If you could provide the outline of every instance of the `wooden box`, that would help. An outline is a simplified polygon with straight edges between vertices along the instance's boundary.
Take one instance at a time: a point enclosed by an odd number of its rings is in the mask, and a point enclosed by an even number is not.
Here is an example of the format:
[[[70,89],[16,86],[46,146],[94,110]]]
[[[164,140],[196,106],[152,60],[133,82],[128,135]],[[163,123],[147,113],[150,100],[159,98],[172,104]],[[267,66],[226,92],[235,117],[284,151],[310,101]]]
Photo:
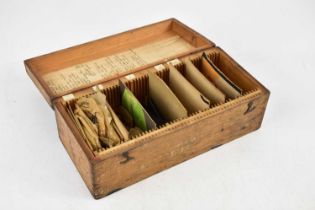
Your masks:
[[[26,71],[38,88],[48,103],[55,111],[60,139],[94,198],[101,198],[163,170],[189,159],[197,155],[217,147],[259,128],[262,122],[270,92],[246,71],[223,50],[207,39],[182,23],[175,19],[167,20],[87,43],[44,55],[25,60]],[[161,65],[170,62],[182,68],[181,59],[189,56],[198,59],[202,52],[206,53],[221,70],[226,75],[243,90],[241,96],[220,104],[215,104],[205,110],[194,113],[183,119],[172,121],[157,129],[146,132],[134,139],[96,154],[87,145],[65,108],[65,102],[94,92],[96,86],[103,89],[108,98],[110,104],[114,107],[119,103],[118,79],[123,80],[139,99],[148,93],[146,70],[154,67],[161,78],[168,76],[162,70],[159,74]]]

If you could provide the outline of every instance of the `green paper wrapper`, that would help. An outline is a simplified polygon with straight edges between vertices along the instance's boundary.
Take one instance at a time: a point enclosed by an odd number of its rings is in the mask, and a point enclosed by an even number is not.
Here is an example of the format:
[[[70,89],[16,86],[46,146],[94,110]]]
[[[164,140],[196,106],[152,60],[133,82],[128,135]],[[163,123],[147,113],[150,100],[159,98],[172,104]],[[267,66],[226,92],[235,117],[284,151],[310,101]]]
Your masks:
[[[146,111],[141,104],[125,84],[120,81],[119,80],[119,84],[122,98],[122,106],[127,109],[127,110],[132,116],[135,122],[136,126],[140,128],[143,131],[151,130],[156,128],[156,124],[152,119],[148,113]]]

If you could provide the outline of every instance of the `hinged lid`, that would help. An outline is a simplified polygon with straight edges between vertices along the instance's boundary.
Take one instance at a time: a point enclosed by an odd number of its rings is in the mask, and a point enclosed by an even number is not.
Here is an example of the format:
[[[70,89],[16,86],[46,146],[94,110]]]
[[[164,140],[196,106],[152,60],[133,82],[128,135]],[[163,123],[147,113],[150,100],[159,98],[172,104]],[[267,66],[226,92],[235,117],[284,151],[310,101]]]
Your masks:
[[[37,57],[26,60],[25,63],[26,70],[49,104],[52,105],[53,100],[63,96],[121,76],[127,75],[140,70],[184,55],[213,47],[214,43],[208,40],[204,37],[175,19],[169,19],[164,21],[146,26],[108,37]]]

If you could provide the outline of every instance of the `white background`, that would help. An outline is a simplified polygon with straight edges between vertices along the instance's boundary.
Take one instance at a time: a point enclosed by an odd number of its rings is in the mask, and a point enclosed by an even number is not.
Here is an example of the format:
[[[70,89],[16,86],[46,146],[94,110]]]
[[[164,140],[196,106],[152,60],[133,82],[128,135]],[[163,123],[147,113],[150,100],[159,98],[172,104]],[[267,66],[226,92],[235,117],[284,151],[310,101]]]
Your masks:
[[[7,0],[0,0],[0,188],[0,209],[136,209],[256,209],[315,210],[315,107],[314,103],[315,91],[315,4],[313,0],[253,1],[182,1],[90,1],[86,2],[59,0],[52,1],[34,0],[23,1]],[[237,140],[142,181],[100,200],[94,200],[87,189],[59,140],[56,127],[54,114],[24,71],[23,60],[28,58],[85,42],[165,19],[172,17],[177,18],[215,42],[225,50],[272,92],[261,129]]]

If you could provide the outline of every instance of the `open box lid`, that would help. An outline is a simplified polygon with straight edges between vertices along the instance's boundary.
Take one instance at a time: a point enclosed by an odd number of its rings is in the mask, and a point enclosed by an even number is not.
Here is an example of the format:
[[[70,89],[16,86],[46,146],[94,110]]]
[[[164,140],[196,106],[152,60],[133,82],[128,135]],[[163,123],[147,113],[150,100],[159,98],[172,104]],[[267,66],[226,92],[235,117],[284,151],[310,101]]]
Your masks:
[[[91,87],[97,84],[139,71],[145,68],[159,64],[169,60],[215,46],[215,44],[177,20],[173,18],[156,23],[111,36],[44,55],[32,58],[24,61],[27,72],[49,104],[52,105],[54,99],[87,88]]]

